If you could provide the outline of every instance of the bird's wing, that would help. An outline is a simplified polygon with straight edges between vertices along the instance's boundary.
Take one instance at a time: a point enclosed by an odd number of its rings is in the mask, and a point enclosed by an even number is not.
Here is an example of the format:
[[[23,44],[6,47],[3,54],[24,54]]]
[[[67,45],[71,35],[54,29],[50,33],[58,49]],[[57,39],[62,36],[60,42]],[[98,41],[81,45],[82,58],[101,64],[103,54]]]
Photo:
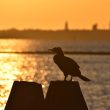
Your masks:
[[[74,72],[72,71],[77,71],[78,70],[79,72],[79,66],[75,61],[70,58],[63,56],[64,57],[60,57],[56,55],[55,57],[54,55],[54,61],[58,66],[64,73],[69,73],[69,74]]]
[[[79,65],[72,59],[68,57],[65,57],[65,58],[64,62],[68,65],[70,65],[76,68],[79,68]]]

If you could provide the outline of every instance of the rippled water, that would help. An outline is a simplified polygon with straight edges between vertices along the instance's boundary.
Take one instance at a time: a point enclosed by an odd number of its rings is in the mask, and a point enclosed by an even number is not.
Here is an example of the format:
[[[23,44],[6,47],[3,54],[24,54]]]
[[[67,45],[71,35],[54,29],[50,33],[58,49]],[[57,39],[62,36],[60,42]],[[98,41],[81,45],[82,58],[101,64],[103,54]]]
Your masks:
[[[8,54],[1,53],[0,56],[0,110],[3,110],[5,106],[7,100],[13,83],[13,81],[17,80],[20,81],[34,81],[42,84],[43,89],[45,95],[49,84],[49,82],[55,80],[63,80],[64,78],[63,74],[59,69],[54,63],[52,58],[53,56],[54,55],[46,54]],[[89,82],[85,82],[77,78],[74,80],[78,80],[80,84],[89,109],[90,110],[110,110],[110,103],[109,105],[110,99],[110,56],[108,55],[66,55],[77,61],[77,62],[80,66],[81,72],[93,81]],[[8,40],[4,39],[6,40],[0,40],[0,52],[6,51],[10,52],[11,51],[25,51],[46,50],[49,48],[47,47],[52,47],[56,45],[60,45],[65,48],[64,49],[64,50],[69,49],[69,51],[74,50],[78,51],[78,49],[83,51],[86,50],[90,50],[90,51],[94,50],[92,47],[95,47],[95,45],[99,44],[92,45],[94,46],[88,44],[81,44],[70,42],[66,43],[62,42],[62,43],[59,41],[55,43],[51,42],[52,43],[47,43],[43,41],[27,40]],[[99,51],[101,50],[108,51],[107,48],[109,49],[109,44],[104,43],[97,48],[97,46],[96,47],[94,51]],[[82,50],[80,46],[80,45],[83,45]],[[99,47],[104,47],[100,49]]]

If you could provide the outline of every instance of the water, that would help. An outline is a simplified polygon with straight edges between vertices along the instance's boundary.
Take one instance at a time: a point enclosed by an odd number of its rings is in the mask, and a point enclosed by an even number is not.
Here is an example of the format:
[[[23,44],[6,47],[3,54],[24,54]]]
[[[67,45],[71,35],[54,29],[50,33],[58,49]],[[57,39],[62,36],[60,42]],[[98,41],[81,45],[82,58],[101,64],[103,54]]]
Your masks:
[[[49,82],[55,80],[63,80],[64,78],[63,74],[59,69],[54,63],[52,57],[54,56],[51,54],[18,54],[4,53],[0,53],[0,110],[4,110],[5,105],[9,95],[14,80],[21,81],[33,81],[39,83],[41,83],[45,94],[49,85]],[[110,99],[110,56],[108,55],[70,55],[66,55],[74,59],[80,65],[80,69],[82,73],[82,74],[86,76],[92,80],[91,82],[85,82],[77,78],[73,79],[79,81],[80,85],[86,101],[89,108],[89,110],[110,110],[110,103],[109,105]],[[90,43],[83,42],[63,41],[58,41],[56,42],[52,40],[51,41],[39,41],[34,39],[32,40],[23,39],[18,40],[14,39],[1,39],[0,42],[0,52],[13,52],[17,51],[21,52],[28,51],[44,51],[48,50],[48,48],[56,46],[62,46],[64,50],[69,51],[104,51],[109,52],[110,44],[106,42],[100,42],[102,43],[94,42],[88,42]]]

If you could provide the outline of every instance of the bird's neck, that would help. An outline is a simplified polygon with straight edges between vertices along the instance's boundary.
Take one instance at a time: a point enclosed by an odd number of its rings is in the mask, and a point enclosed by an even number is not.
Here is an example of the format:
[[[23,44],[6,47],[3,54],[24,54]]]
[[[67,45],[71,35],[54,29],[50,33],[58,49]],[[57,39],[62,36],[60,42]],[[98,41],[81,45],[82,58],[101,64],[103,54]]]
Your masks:
[[[58,53],[55,54],[59,56],[64,56],[64,53],[62,51]]]

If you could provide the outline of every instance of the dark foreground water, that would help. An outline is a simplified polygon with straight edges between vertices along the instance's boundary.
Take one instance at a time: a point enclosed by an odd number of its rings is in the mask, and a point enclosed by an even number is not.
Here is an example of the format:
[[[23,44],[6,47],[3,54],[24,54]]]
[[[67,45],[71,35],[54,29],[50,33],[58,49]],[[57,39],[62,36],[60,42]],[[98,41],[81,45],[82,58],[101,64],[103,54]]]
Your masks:
[[[0,53],[0,110],[3,110],[5,106],[7,100],[13,83],[13,81],[17,80],[20,81],[34,81],[40,84],[41,82],[45,95],[48,88],[49,84],[50,81],[57,80],[63,80],[64,78],[63,74],[59,69],[54,63],[52,57],[54,56],[51,54],[18,54],[4,53]],[[66,55],[72,58],[80,65],[80,69],[82,73],[82,74],[86,76],[92,80],[91,82],[85,82],[77,78],[73,79],[79,81],[80,85],[86,101],[89,108],[89,110],[110,110],[110,103],[109,105],[110,99],[110,56],[108,55],[70,55],[68,54]],[[51,41],[45,42],[46,41],[28,40],[19,40],[13,39],[5,40],[0,40],[0,52],[10,52],[17,51],[21,52],[26,51],[47,51],[49,47],[59,46],[63,47],[64,50],[69,51],[104,51],[109,52],[110,44],[108,43],[103,43],[99,45],[97,42],[91,43],[81,43],[69,41],[68,42],[64,41],[59,41],[55,42]],[[68,81],[69,79],[71,77],[68,77]]]

